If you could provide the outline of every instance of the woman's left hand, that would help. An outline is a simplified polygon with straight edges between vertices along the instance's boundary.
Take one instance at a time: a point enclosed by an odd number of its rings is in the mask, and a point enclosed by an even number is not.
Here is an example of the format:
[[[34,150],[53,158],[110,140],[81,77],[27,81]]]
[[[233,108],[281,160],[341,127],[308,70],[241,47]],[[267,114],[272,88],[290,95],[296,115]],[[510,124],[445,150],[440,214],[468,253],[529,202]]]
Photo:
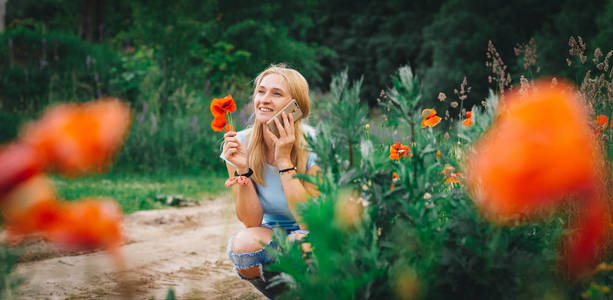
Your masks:
[[[275,136],[268,128],[267,126],[263,126],[264,128],[265,134],[270,135],[275,145],[274,160],[274,165],[280,168],[288,168],[293,166],[291,159],[291,151],[295,141],[294,120],[292,115],[289,115],[283,112],[280,118],[274,119],[279,133],[279,137]]]

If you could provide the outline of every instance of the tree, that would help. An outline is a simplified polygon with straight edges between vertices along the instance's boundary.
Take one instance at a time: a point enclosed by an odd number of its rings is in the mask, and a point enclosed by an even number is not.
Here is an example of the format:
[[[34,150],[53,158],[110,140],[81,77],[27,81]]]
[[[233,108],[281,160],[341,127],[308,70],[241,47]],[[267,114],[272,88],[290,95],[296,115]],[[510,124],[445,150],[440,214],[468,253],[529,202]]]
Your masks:
[[[0,0],[0,33],[4,32],[5,26],[5,21],[6,3],[9,1],[7,0]]]
[[[104,0],[96,0],[92,1],[84,1],[82,4],[82,19],[79,32],[81,37],[89,41],[101,41],[103,34],[103,20],[104,4]]]

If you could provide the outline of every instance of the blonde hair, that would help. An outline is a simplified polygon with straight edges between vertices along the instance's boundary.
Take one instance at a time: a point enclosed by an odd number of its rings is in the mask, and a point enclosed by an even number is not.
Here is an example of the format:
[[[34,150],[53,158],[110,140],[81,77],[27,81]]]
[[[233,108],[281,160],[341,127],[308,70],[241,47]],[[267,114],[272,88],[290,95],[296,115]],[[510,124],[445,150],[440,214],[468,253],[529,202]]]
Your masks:
[[[255,99],[256,89],[266,75],[273,74],[277,74],[283,77],[287,83],[290,95],[296,101],[303,113],[303,118],[295,122],[295,142],[292,149],[290,157],[293,165],[296,166],[298,173],[305,173],[308,154],[306,150],[306,144],[302,127],[302,121],[308,116],[310,108],[309,103],[309,88],[306,79],[296,70],[289,68],[282,64],[277,65],[272,65],[258,75],[254,81],[254,90],[253,99]],[[265,151],[265,145],[263,137],[263,125],[259,122],[255,121],[250,135],[248,149],[249,161],[249,165],[254,172],[251,178],[261,186],[265,186],[262,170],[264,165],[266,155]]]

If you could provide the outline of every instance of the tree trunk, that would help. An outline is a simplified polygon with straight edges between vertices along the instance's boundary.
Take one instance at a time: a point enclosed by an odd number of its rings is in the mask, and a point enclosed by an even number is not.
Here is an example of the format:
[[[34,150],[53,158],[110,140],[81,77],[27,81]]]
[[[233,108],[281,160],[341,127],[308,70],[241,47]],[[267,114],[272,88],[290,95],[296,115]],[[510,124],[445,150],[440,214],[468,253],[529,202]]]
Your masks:
[[[91,0],[87,1],[82,1],[81,22],[79,30],[79,34],[83,39],[94,42],[95,41],[101,41],[103,36],[103,22],[104,4],[104,0]]]
[[[8,0],[0,0],[0,33],[4,32],[5,28],[5,19],[6,5]]]

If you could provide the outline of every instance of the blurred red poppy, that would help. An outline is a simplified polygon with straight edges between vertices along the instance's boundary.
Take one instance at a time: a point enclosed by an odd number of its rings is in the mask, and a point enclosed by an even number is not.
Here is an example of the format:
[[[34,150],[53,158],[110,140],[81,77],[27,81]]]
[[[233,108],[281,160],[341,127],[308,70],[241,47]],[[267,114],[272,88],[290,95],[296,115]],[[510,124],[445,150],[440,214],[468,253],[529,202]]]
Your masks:
[[[65,249],[78,250],[91,250],[100,248],[109,249],[115,248],[122,244],[121,221],[121,209],[111,200],[97,201],[90,199],[86,199],[75,202],[58,202],[56,196],[54,188],[49,179],[43,176],[36,176],[16,187],[6,196],[0,209],[4,220],[8,240],[14,243],[19,242],[23,237],[31,235],[40,236]]]
[[[597,183],[598,158],[597,149],[586,119],[586,111],[581,102],[568,86],[559,83],[554,89],[546,82],[540,82],[524,96],[517,91],[510,92],[505,98],[506,107],[489,129],[475,146],[464,169],[475,201],[488,215],[510,217],[516,215],[536,212],[540,209],[557,203],[563,195],[592,189]]]
[[[40,173],[44,167],[43,163],[35,151],[29,146],[23,143],[13,143],[0,148],[0,166],[2,166],[2,172],[0,172],[0,206],[4,195],[10,191],[13,187],[30,178]]]
[[[87,173],[104,171],[123,142],[130,124],[130,111],[127,105],[114,98],[104,98],[96,101],[80,104],[62,104],[54,106],[47,111],[40,120],[28,124],[22,134],[23,141],[34,148],[41,159],[50,167],[66,175],[74,176]]]
[[[108,200],[82,199],[77,202],[73,202],[64,203],[59,210],[59,218],[45,230],[45,237],[54,243],[64,248],[76,250],[112,249],[116,248],[122,244],[123,240],[121,228],[121,211],[115,202]]]
[[[488,219],[501,223],[536,216],[559,206],[564,200],[571,199],[578,205],[577,224],[566,243],[566,262],[572,275],[578,275],[597,259],[596,253],[605,248],[609,234],[609,210],[604,197],[593,197],[606,193],[600,179],[602,154],[596,144],[587,117],[587,110],[575,89],[571,85],[563,83],[553,86],[546,80],[534,83],[533,88],[523,94],[516,90],[509,92],[501,103],[502,109],[488,131],[475,145],[464,167],[468,189],[474,201]],[[601,212],[594,212],[595,207]]]
[[[584,204],[579,207],[578,217],[577,217],[570,233],[562,242],[561,268],[569,274],[575,277],[582,275],[589,269],[587,267],[593,265],[601,260],[607,249],[607,244],[611,236],[611,220],[610,209],[606,199],[600,198],[589,198],[584,200]]]
[[[34,234],[42,235],[42,231],[46,229],[49,225],[55,223],[59,217],[59,209],[60,205],[57,201],[55,191],[50,180],[44,176],[37,176],[25,181],[13,189],[4,197],[0,208],[7,234],[7,239],[11,242],[19,242],[24,236]]]

